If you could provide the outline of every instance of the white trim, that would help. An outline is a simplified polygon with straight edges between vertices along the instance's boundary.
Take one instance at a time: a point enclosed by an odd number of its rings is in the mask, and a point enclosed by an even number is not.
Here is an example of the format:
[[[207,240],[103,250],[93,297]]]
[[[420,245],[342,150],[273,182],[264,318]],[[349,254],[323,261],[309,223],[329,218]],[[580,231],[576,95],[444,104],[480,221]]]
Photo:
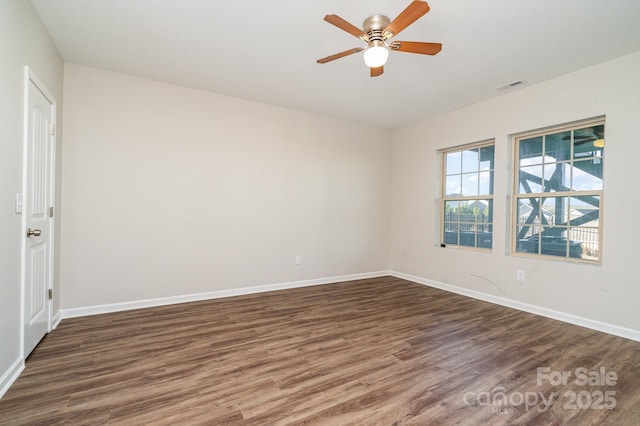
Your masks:
[[[54,288],[55,272],[56,245],[55,236],[55,232],[57,216],[55,213],[56,199],[56,163],[58,135],[59,130],[57,123],[57,103],[54,97],[38,81],[32,80],[40,90],[45,89],[43,93],[48,99],[50,103],[52,123],[54,127],[53,135],[50,135],[51,139],[49,165],[49,205],[46,207],[49,214],[49,232],[48,239],[49,251],[48,290],[57,295]],[[49,308],[48,332],[51,332],[54,328],[53,303],[53,299],[48,299]],[[32,79],[37,77],[31,73]],[[50,212],[50,208],[54,210],[52,215]]]
[[[25,66],[25,73],[27,78],[32,81],[35,85],[47,99],[51,105],[56,104],[56,100],[52,93],[51,93],[37,76],[28,66]],[[27,83],[28,86],[28,80]]]
[[[580,326],[636,341],[640,341],[640,330],[636,330],[599,321],[543,307],[480,292],[411,275],[390,270],[389,275],[428,286],[469,297],[503,306],[535,314],[556,320]]]
[[[59,311],[53,316],[52,320],[51,329],[52,330],[56,329],[62,320],[62,315],[61,311]]]
[[[18,357],[12,364],[4,373],[0,378],[0,397],[1,399],[9,389],[13,383],[17,380],[19,376],[25,367],[24,359],[22,357]]]
[[[29,119],[28,102],[30,78],[31,73],[29,67],[25,65],[24,72],[23,114],[23,144],[22,167],[22,181],[21,190],[23,197],[23,203],[27,198],[26,189],[26,185],[28,174],[28,161],[27,157],[28,149]],[[25,293],[26,279],[25,275],[26,263],[26,239],[21,237],[20,254],[21,262],[20,269],[20,317],[19,321],[20,331],[20,358],[24,360],[25,323],[24,319],[25,315]],[[21,224],[20,235],[24,236],[27,226],[26,211],[23,204],[21,216]]]
[[[67,309],[63,309],[57,313],[54,322],[56,327],[62,319],[78,317],[136,309],[213,299],[280,290],[335,283],[363,279],[391,276],[480,300],[535,314],[556,320],[592,329],[636,341],[640,341],[640,331],[571,314],[506,298],[480,292],[412,275],[390,270],[340,276],[242,288],[151,299]]]
[[[342,282],[356,280],[389,276],[389,271],[378,271],[367,273],[355,274],[331,277],[307,280],[232,289],[192,294],[133,301],[66,309],[62,309],[60,312],[62,319],[116,312],[152,307],[206,300],[265,292]]]

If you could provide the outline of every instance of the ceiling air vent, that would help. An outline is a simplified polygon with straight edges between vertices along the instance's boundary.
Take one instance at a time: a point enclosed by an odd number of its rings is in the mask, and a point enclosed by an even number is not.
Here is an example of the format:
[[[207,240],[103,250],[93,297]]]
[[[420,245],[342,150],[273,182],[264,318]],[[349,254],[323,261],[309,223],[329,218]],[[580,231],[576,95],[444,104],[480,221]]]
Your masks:
[[[497,87],[493,90],[499,91],[502,91],[511,89],[522,85],[526,83],[526,81],[522,80],[517,80],[519,81],[515,81],[502,86]]]

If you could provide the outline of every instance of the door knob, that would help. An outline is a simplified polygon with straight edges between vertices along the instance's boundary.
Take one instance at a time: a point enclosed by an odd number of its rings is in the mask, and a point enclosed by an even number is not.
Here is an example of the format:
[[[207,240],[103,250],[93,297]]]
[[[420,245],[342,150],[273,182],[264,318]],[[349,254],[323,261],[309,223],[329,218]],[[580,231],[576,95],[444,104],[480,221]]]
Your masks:
[[[39,229],[34,229],[28,228],[27,233],[27,237],[29,237],[36,236],[36,237],[41,235],[41,230]]]

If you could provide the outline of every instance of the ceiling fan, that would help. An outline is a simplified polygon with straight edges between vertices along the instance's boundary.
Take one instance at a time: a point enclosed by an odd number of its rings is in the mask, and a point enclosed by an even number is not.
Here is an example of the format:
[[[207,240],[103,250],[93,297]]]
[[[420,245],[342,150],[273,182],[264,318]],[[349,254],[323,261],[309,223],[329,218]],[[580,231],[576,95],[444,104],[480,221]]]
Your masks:
[[[390,50],[430,55],[434,55],[441,51],[442,44],[438,43],[403,41],[394,41],[387,44],[387,40],[395,36],[430,10],[426,1],[414,0],[392,21],[384,15],[372,15],[364,21],[362,30],[353,25],[337,15],[326,15],[323,20],[359,38],[368,44],[365,48],[354,48],[317,60],[317,63],[326,63],[364,50],[363,56],[366,65],[370,67],[370,76],[374,77],[382,75],[384,71],[384,65],[387,61]]]
[[[592,129],[579,129],[574,131],[573,140],[574,146],[578,146],[593,142],[593,146],[597,148],[603,148],[605,144],[604,135],[604,126],[597,126]],[[561,140],[566,141],[571,140],[571,136],[564,136]]]

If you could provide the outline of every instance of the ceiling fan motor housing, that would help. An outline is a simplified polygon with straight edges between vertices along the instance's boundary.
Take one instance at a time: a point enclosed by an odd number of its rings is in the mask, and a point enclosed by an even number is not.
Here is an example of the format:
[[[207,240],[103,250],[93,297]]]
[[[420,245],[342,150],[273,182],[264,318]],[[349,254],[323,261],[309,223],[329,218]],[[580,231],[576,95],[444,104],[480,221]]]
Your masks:
[[[390,24],[390,20],[387,16],[381,15],[373,15],[366,19],[363,23],[363,29],[368,37],[370,42],[375,41],[373,40],[383,41],[383,30]]]

